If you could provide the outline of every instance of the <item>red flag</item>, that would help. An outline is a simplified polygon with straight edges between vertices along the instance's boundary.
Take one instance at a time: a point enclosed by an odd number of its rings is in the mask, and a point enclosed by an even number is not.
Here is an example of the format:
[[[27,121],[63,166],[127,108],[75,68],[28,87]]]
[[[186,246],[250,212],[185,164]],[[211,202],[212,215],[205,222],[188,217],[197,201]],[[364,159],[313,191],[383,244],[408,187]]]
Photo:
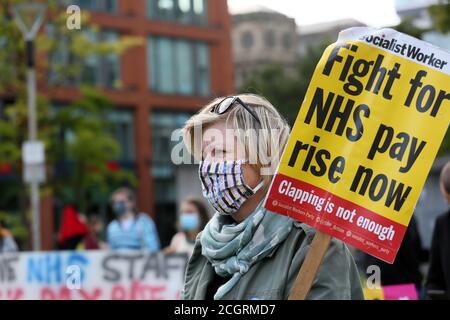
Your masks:
[[[71,205],[66,205],[63,210],[63,216],[59,232],[58,239],[60,243],[64,243],[66,240],[75,236],[83,236],[88,233],[88,229],[86,225],[80,219],[77,212]]]

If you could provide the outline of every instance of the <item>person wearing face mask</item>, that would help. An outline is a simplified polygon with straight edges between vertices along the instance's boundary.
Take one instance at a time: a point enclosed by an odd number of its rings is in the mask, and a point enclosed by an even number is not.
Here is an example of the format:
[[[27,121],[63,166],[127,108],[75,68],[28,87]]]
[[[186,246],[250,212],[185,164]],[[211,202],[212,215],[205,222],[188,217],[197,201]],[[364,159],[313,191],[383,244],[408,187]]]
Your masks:
[[[8,229],[6,229],[4,222],[0,220],[0,253],[12,252],[16,252],[18,251],[18,247],[11,233]]]
[[[177,253],[185,253],[189,256],[191,255],[194,248],[195,239],[199,233],[205,226],[209,220],[209,216],[206,208],[200,200],[193,198],[188,198],[181,203],[177,226],[180,231],[174,235],[169,246],[163,250],[166,254]]]
[[[123,249],[130,250],[142,250],[155,252],[160,250],[160,243],[157,231],[153,221],[146,213],[138,213],[136,209],[136,201],[134,192],[127,188],[120,188],[113,193],[111,197],[111,206],[116,218],[107,226],[107,237],[108,247],[113,250]]]
[[[226,299],[287,299],[301,266],[310,247],[315,231],[312,227],[289,218],[266,210],[263,205],[268,189],[289,136],[290,127],[271,103],[261,96],[250,94],[215,99],[187,121],[183,129],[184,142],[190,152],[199,162],[199,176],[204,196],[216,212],[197,238],[192,255],[187,267],[181,299]],[[306,299],[364,299],[356,265],[347,245],[333,238],[309,293]]]

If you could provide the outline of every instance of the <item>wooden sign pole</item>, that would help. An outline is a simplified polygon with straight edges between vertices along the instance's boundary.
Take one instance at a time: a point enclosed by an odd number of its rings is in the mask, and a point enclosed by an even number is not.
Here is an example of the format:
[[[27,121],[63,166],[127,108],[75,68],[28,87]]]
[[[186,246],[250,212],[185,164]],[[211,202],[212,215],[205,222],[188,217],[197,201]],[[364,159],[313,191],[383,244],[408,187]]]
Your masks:
[[[310,290],[321,264],[324,257],[328,249],[332,237],[328,235],[321,232],[317,231],[314,237],[309,250],[301,267],[294,284],[291,290],[288,300],[305,300]]]

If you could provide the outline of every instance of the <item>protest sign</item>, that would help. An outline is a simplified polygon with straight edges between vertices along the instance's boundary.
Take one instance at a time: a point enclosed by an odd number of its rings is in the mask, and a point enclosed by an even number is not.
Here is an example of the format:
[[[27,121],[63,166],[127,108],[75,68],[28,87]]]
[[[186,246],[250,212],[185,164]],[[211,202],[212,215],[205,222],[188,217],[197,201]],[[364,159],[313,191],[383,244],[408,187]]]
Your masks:
[[[390,29],[352,28],[340,33],[338,41],[327,48],[316,68],[265,202],[265,208],[309,224],[319,231],[343,241],[389,263],[393,262],[402,240],[424,183],[447,129],[450,118],[450,53],[419,40]]]
[[[62,251],[58,252],[14,253],[0,254],[0,300],[156,300],[179,299],[184,279],[184,275],[187,259],[186,254],[165,255],[161,253],[97,251]]]

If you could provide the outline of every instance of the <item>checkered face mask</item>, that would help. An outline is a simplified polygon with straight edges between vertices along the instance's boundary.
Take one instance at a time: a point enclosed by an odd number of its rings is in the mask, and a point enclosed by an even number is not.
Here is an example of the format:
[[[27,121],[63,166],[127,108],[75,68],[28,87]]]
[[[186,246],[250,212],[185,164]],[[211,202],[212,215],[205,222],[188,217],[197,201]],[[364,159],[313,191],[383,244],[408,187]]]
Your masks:
[[[253,195],[263,186],[264,182],[262,180],[253,190],[246,185],[243,179],[243,173],[242,168],[243,160],[235,161],[222,161],[218,162],[210,161],[201,161],[199,167],[199,175],[202,185],[203,195],[220,215],[231,215],[237,211],[240,207],[249,197]]]

